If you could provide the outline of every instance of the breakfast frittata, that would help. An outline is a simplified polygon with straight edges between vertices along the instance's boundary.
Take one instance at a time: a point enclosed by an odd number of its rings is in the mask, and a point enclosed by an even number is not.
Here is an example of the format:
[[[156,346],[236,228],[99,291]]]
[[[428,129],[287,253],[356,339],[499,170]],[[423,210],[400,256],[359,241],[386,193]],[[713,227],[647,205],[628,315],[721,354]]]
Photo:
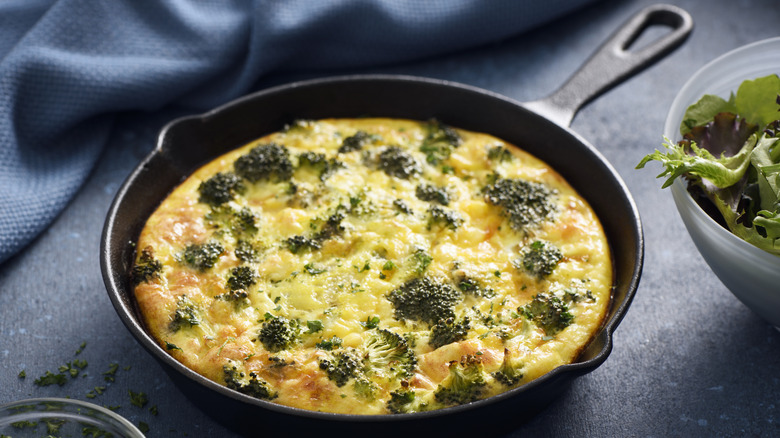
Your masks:
[[[317,411],[356,414],[386,414],[426,411],[489,397],[530,381],[560,365],[573,361],[600,327],[611,303],[612,269],[609,248],[600,223],[588,204],[549,165],[490,135],[461,130],[433,121],[365,118],[300,121],[224,155],[202,167],[175,189],[152,214],[138,239],[133,278],[136,299],[148,330],[168,353],[199,374],[242,393],[279,404]]]

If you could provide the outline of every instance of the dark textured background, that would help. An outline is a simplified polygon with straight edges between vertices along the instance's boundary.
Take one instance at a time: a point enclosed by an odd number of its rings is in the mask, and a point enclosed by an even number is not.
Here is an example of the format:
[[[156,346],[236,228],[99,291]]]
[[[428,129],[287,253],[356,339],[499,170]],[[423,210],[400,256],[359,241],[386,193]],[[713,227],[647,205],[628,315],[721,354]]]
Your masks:
[[[674,97],[687,78],[708,61],[740,45],[780,35],[780,3],[776,0],[678,0],[669,2],[690,11],[696,25],[686,44],[668,57],[589,104],[576,117],[571,127],[605,154],[625,180],[641,211],[647,245],[644,273],[634,302],[616,333],[613,353],[599,369],[575,381],[567,392],[530,421],[514,426],[509,436],[583,437],[588,436],[780,436],[780,332],[751,313],[719,282],[696,251],[676,211],[670,193],[654,177],[661,169],[633,170],[642,157],[661,145],[664,119]],[[107,385],[106,392],[91,401],[107,406],[120,405],[119,412],[136,424],[142,420],[150,425],[149,436],[228,437],[232,434],[207,418],[183,397],[157,364],[131,337],[114,311],[105,292],[98,261],[100,235],[105,216],[116,190],[135,165],[152,149],[158,128],[181,113],[172,110],[154,114],[126,114],[89,182],[51,228],[23,252],[0,266],[0,404],[27,397],[68,396],[84,400],[93,387]],[[535,100],[553,91],[630,15],[653,2],[645,0],[607,0],[595,4],[540,29],[489,46],[406,65],[358,71],[411,74],[451,80],[481,87],[520,101]],[[32,380],[76,358],[88,360],[87,374],[63,386],[37,387]],[[128,390],[145,392],[159,411],[158,416],[130,404]],[[306,75],[278,75],[266,79],[259,87],[320,75],[313,71]],[[113,362],[120,365],[115,382],[105,384],[102,374]],[[87,344],[82,354],[74,355],[82,341]],[[25,369],[27,379],[16,377]]]

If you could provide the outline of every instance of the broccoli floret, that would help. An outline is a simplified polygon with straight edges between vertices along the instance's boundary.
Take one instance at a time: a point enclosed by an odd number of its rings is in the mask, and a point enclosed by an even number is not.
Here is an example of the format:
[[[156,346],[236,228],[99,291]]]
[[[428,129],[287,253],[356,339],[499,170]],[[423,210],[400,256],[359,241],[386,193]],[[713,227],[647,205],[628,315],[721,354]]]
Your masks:
[[[234,163],[234,169],[235,173],[253,183],[260,181],[274,181],[278,182],[290,180],[293,173],[293,167],[289,157],[289,150],[284,146],[272,143],[257,146],[252,149],[246,154],[238,158]]]
[[[239,266],[232,269],[226,285],[228,291],[247,290],[257,282],[257,273],[251,268],[247,266]]]
[[[459,321],[452,317],[440,320],[432,327],[429,339],[429,344],[435,349],[445,345],[465,339],[471,327],[468,315],[461,320]]]
[[[409,407],[416,399],[414,391],[406,389],[400,389],[390,393],[390,398],[388,401],[386,406],[389,411],[397,414],[410,412]]]
[[[312,151],[302,152],[298,157],[298,168],[302,168],[307,167],[319,172],[319,177],[322,182],[329,177],[333,172],[340,168],[344,167],[343,163],[335,159],[328,159],[325,154],[312,152]]]
[[[311,237],[300,235],[293,236],[285,240],[285,245],[292,253],[296,254],[304,250],[317,250],[322,248],[322,242],[339,235],[344,232],[344,227],[341,223],[345,218],[346,207],[340,206],[335,211],[323,224],[318,232]]]
[[[518,307],[517,311],[532,321],[543,330],[546,335],[553,336],[571,324],[575,317],[569,312],[568,305],[562,300],[555,295],[544,293],[539,293],[533,297],[532,301],[524,306]]]
[[[306,151],[298,155],[298,167],[311,167],[316,169],[321,170],[327,165],[328,160],[325,154],[310,151]]]
[[[483,368],[480,358],[475,355],[468,355],[462,357],[460,361],[453,361],[449,363],[449,375],[439,385],[434,393],[434,398],[440,403],[447,405],[452,405],[468,403],[479,399],[483,394],[486,384]]]
[[[241,393],[260,399],[271,400],[279,395],[272,390],[269,384],[251,371],[247,380],[243,372],[239,372],[235,366],[224,365],[223,368],[223,376],[226,386]]]
[[[449,158],[453,150],[461,145],[463,140],[460,136],[454,129],[435,120],[426,123],[427,134],[419,150],[426,155],[426,161],[430,164],[434,166]]]
[[[252,210],[246,207],[236,210],[232,207],[228,205],[220,205],[222,206],[212,207],[211,211],[204,216],[209,225],[218,231],[231,233],[237,239],[246,239],[256,234],[258,230],[257,224],[258,218]]]
[[[375,329],[365,344],[362,350],[364,369],[367,374],[373,374],[377,373],[390,374],[403,378],[412,376],[417,363],[416,356],[404,338],[400,335],[386,329]]]
[[[446,206],[450,203],[450,196],[445,188],[423,183],[417,186],[415,193],[417,198],[423,201],[430,202],[434,202]]]
[[[205,271],[213,267],[224,252],[223,246],[217,242],[209,242],[202,244],[191,244],[186,247],[184,251],[182,261],[188,266],[199,271]]]
[[[479,283],[478,281],[468,277],[464,277],[456,282],[461,292],[468,293],[474,295],[478,295],[479,289]]]
[[[236,303],[240,303],[249,296],[248,295],[247,291],[243,289],[237,289],[237,290],[225,292],[225,293],[215,296],[215,298]]]
[[[132,280],[135,285],[145,282],[147,283],[153,280],[159,279],[162,272],[163,267],[162,263],[154,258],[152,249],[150,246],[143,249],[132,271]]]
[[[483,287],[478,280],[462,274],[455,276],[455,283],[458,289],[464,293],[478,297],[491,298],[495,296],[495,291],[490,288]]]
[[[543,278],[549,276],[553,271],[561,260],[562,256],[561,250],[551,243],[537,240],[533,242],[523,254],[522,259],[522,266],[526,272],[538,278]]]
[[[557,210],[553,198],[557,192],[541,183],[530,182],[520,179],[505,179],[499,178],[492,184],[485,187],[484,191],[485,199],[488,203],[501,207],[503,215],[508,216],[511,227],[516,230],[521,231],[531,227],[536,227],[543,221],[552,219]]]
[[[300,323],[296,320],[292,320],[281,316],[276,316],[264,322],[258,334],[258,339],[269,352],[278,352],[287,349],[298,341],[301,333]]]
[[[400,199],[395,199],[393,202],[393,207],[399,212],[405,214],[412,214],[413,210],[404,201]]]
[[[454,307],[461,301],[462,297],[461,293],[447,283],[439,282],[428,277],[418,277],[410,280],[388,294],[387,299],[394,305],[394,315],[396,319],[406,319],[422,321],[432,325],[443,319],[455,317]]]
[[[368,379],[359,375],[355,380],[353,384],[353,389],[355,393],[358,397],[366,400],[371,401],[375,400],[378,387],[375,383]]]
[[[347,350],[341,350],[332,355],[328,358],[322,358],[319,362],[319,368],[326,372],[328,378],[340,387],[344,386],[351,378],[358,377],[360,373],[362,362],[357,352],[351,348]]]
[[[235,250],[235,255],[238,260],[245,262],[253,262],[257,261],[258,255],[258,250],[253,243],[247,240],[242,239],[237,242]]]
[[[219,206],[234,199],[236,195],[244,192],[246,188],[243,183],[240,177],[231,172],[220,172],[200,184],[198,190],[200,194],[199,198],[199,202],[205,203],[214,206]]]
[[[488,151],[487,154],[488,159],[493,161],[504,162],[512,160],[514,156],[512,154],[506,147],[499,145],[491,147]]]
[[[455,230],[463,224],[464,220],[460,214],[453,210],[445,209],[436,205],[434,205],[429,208],[428,213],[429,217],[427,227],[430,230],[435,225],[445,227],[451,230]]]
[[[524,364],[520,361],[512,357],[509,350],[505,348],[504,351],[504,355],[501,367],[496,371],[491,374],[498,381],[507,386],[512,386],[521,380],[523,376],[522,369]]]
[[[574,303],[583,302],[581,301],[587,300],[591,302],[595,302],[597,298],[593,295],[592,291],[584,288],[583,285],[579,285],[574,284],[570,287],[567,287],[563,292],[563,301],[568,304],[573,302]]]
[[[390,398],[385,406],[390,413],[397,414],[419,412],[428,410],[428,404],[417,397],[415,391],[406,387],[403,387],[390,393]]]
[[[321,244],[315,239],[309,238],[302,235],[297,235],[289,238],[285,240],[285,245],[293,254],[297,254],[302,251],[307,250],[316,250],[321,248]]]
[[[186,295],[181,295],[177,301],[177,307],[172,316],[171,322],[169,324],[169,330],[176,332],[184,327],[191,327],[200,324],[200,319],[198,313],[199,313],[197,305],[190,300]]]
[[[338,150],[340,154],[354,151],[361,150],[367,142],[371,140],[372,136],[367,133],[363,131],[358,131],[353,135],[344,139],[341,145]]]
[[[344,231],[344,226],[341,224],[346,216],[343,208],[337,208],[336,212],[329,216],[318,232],[315,234],[314,239],[320,242],[339,235]]]
[[[389,146],[380,153],[378,163],[379,168],[387,174],[387,175],[403,179],[407,179],[422,172],[419,163],[406,151],[400,147],[396,146]]]

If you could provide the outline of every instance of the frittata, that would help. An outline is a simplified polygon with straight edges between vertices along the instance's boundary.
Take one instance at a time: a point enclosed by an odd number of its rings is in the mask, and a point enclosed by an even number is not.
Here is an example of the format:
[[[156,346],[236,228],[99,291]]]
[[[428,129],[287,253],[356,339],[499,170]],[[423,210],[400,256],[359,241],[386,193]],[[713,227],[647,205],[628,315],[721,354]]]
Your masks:
[[[355,414],[394,414],[432,410],[486,398],[526,383],[563,364],[572,362],[600,328],[610,305],[613,276],[609,246],[598,219],[585,200],[551,167],[515,146],[489,135],[450,127],[436,121],[367,118],[302,120],[217,158],[199,169],[174,190],[149,218],[138,239],[133,278],[135,296],[149,332],[170,355],[199,374],[239,392],[276,403],[316,411]]]

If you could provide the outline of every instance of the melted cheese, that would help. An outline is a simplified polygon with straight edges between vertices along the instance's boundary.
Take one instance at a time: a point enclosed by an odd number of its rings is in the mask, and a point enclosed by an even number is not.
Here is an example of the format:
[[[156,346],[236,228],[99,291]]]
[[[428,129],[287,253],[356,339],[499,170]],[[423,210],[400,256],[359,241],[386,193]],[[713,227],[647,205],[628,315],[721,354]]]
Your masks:
[[[469,356],[480,360],[485,384],[479,397],[487,397],[512,388],[494,378],[506,354],[523,365],[519,386],[575,359],[600,326],[610,304],[612,273],[609,249],[598,219],[585,201],[548,165],[515,147],[489,135],[456,129],[463,142],[437,163],[420,150],[430,123],[391,119],[334,119],[307,122],[254,141],[203,166],[173,191],[148,220],[137,243],[163,265],[161,276],[138,283],[134,292],[149,331],[174,358],[205,377],[224,384],[227,370],[234,368],[245,380],[252,373],[269,387],[275,403],[311,410],[356,414],[384,414],[392,391],[414,390],[422,410],[439,408],[434,393],[448,377],[450,363]],[[247,207],[256,219],[257,231],[249,238],[258,255],[253,261],[241,261],[236,255],[237,237],[229,230],[217,229],[208,217],[212,207],[199,200],[199,186],[218,172],[232,172],[234,162],[255,147],[272,142],[287,147],[294,170],[291,181],[243,181],[246,190],[225,204],[237,211]],[[458,318],[469,317],[470,325],[466,338],[435,348],[429,344],[430,324],[398,317],[388,295],[412,278],[425,276],[454,286],[466,277],[488,294],[465,293],[453,309]],[[377,329],[365,327],[372,320],[381,328],[406,336],[417,361],[412,375],[401,378],[380,370],[363,375],[373,381],[374,391],[370,397],[357,391],[354,377],[339,387],[319,365],[341,349],[359,351]],[[541,183],[555,192],[556,215],[538,226],[523,230],[514,229],[501,208],[486,201],[483,188],[497,177]],[[569,292],[579,299],[566,301],[572,324],[551,336],[523,314],[522,309],[539,293],[563,297]],[[281,316],[300,322],[300,335],[294,346],[277,352],[268,352],[257,336],[268,319]],[[517,261],[535,240],[556,245],[563,257],[548,277],[531,276]],[[420,172],[404,179],[378,169],[375,157],[390,146],[400,146],[418,162]],[[450,202],[440,207],[459,216],[457,228],[432,223],[429,210],[436,202],[420,200],[415,191],[423,183],[446,189]],[[296,236],[314,236],[335,211],[344,211],[341,233],[320,241],[321,248],[292,251],[286,241]],[[188,244],[218,242],[225,249],[211,268],[200,271],[183,263],[183,253]],[[233,267],[249,266],[257,279],[238,300],[224,300]],[[301,153],[314,152],[340,161],[326,176],[298,164]],[[338,153],[343,140],[361,130],[372,137],[360,150]],[[197,324],[178,327],[171,323],[186,300]],[[334,351],[321,348],[328,339],[342,341]],[[509,151],[503,158],[489,155],[498,145]],[[420,253],[428,257],[428,266],[420,265]]]

